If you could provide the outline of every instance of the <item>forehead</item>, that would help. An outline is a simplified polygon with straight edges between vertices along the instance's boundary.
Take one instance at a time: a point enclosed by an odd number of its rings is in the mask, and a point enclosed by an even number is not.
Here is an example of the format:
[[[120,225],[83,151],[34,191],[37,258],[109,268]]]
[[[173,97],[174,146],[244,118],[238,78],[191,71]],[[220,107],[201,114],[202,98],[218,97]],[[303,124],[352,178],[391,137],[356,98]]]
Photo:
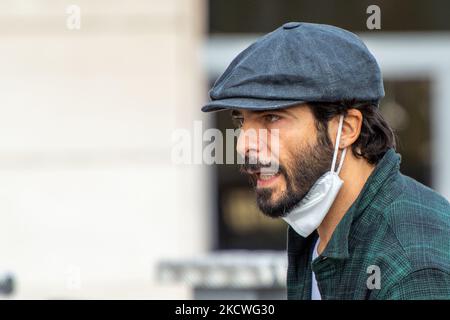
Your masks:
[[[235,117],[245,117],[256,116],[260,114],[275,113],[280,114],[284,114],[296,117],[310,111],[307,104],[302,104],[294,106],[280,109],[268,109],[258,110],[236,109],[232,109],[231,111],[231,115]]]
[[[248,116],[260,114],[270,111],[268,110],[254,110],[236,109],[232,109],[231,112],[232,115],[235,116]],[[276,110],[271,110],[274,111]]]

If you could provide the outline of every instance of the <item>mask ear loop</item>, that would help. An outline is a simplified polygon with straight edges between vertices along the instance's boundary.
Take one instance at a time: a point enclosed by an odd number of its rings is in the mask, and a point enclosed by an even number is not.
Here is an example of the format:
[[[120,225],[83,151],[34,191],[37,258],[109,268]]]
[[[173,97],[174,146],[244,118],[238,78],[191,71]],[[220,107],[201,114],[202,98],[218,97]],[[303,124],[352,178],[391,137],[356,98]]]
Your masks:
[[[337,172],[338,176],[341,170],[343,165],[343,161],[346,155],[347,148],[344,148],[342,152],[339,165],[336,174]]]
[[[338,151],[340,140],[343,123],[343,119],[344,119],[343,115],[341,115],[339,120],[339,124],[337,134],[335,146],[332,163],[331,170],[329,171],[333,172],[335,171],[335,167],[337,158]],[[339,170],[342,164],[344,153],[343,153],[341,157],[341,162],[339,166]]]

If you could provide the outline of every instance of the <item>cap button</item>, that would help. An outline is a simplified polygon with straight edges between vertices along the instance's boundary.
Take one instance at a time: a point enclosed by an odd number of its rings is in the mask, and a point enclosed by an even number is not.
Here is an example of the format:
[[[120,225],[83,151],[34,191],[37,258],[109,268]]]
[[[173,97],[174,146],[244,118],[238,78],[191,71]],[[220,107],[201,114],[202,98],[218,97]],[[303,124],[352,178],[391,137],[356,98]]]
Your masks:
[[[289,29],[293,29],[298,27],[302,24],[299,22],[289,22],[285,24],[284,23],[283,28],[287,30]]]

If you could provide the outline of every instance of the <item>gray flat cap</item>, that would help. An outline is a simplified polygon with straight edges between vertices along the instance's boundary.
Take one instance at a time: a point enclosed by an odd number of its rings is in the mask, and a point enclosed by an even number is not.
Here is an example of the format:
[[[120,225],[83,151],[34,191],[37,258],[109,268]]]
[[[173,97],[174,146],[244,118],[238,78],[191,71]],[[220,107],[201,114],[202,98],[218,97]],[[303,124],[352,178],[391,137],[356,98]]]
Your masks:
[[[291,22],[262,37],[238,55],[218,79],[209,93],[211,101],[201,109],[206,112],[227,109],[278,109],[306,102],[332,102],[345,100],[370,101],[378,102],[384,95],[382,76],[378,63],[358,36],[341,28],[328,25],[297,22]]]

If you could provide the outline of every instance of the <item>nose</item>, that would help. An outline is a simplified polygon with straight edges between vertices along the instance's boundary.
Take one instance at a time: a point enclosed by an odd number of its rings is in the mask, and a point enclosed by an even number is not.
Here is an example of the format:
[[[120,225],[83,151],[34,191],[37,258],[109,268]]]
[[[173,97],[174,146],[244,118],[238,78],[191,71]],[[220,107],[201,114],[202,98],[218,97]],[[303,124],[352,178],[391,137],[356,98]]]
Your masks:
[[[252,134],[251,133],[252,129],[245,129],[241,128],[239,134],[237,141],[236,150],[239,155],[243,158],[247,156],[249,156],[250,152],[256,152],[257,154],[257,138]]]
[[[264,149],[267,153],[267,145],[264,138],[264,134],[259,133],[262,130],[258,130],[251,128],[241,129],[238,138],[236,148],[238,154],[243,158],[248,157],[254,157],[258,158],[262,156],[265,158],[268,155],[264,154],[263,156],[261,153]]]

